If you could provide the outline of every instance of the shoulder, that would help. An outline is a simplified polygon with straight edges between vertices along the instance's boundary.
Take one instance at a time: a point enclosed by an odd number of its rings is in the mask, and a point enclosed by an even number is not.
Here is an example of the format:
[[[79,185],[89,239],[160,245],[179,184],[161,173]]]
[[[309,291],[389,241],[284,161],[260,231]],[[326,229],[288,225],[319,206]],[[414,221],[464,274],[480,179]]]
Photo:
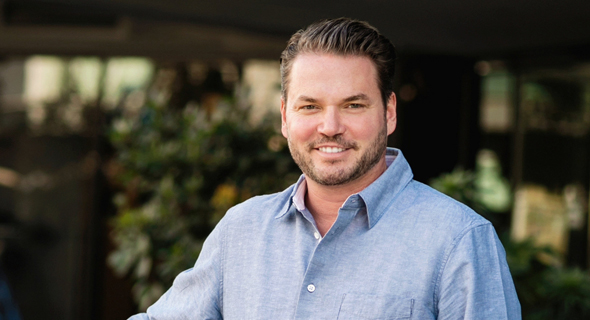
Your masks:
[[[220,223],[232,224],[237,223],[259,223],[264,220],[271,219],[282,210],[286,208],[291,200],[291,195],[293,191],[294,185],[292,185],[285,190],[276,193],[256,196],[236,205],[228,210],[226,214]]]
[[[491,225],[491,223],[466,205],[418,181],[412,180],[408,185],[405,191],[404,203],[403,208],[406,213],[405,217],[416,220],[428,225],[433,232],[440,232],[441,235],[445,234],[452,239],[462,235],[466,232],[480,226]]]

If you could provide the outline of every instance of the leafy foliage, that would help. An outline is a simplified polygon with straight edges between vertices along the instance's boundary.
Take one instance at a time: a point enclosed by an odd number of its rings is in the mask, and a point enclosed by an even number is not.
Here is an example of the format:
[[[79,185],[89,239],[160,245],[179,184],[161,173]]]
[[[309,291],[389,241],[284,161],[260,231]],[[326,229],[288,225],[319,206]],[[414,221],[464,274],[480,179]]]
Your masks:
[[[507,258],[519,297],[521,303],[524,319],[540,320],[590,319],[590,278],[587,273],[578,269],[562,268],[558,267],[548,262],[557,260],[556,253],[547,247],[538,247],[530,239],[522,242],[504,241],[507,254]]]
[[[108,264],[121,276],[131,275],[134,280],[133,292],[140,309],[144,310],[156,300],[171,284],[176,275],[194,264],[205,238],[230,207],[254,195],[282,190],[297,179],[299,172],[292,160],[286,147],[286,141],[271,125],[277,122],[269,118],[262,126],[252,127],[244,120],[247,114],[229,108],[220,121],[209,120],[206,112],[197,107],[180,109],[171,108],[149,102],[136,112],[121,115],[114,120],[109,135],[110,140],[116,151],[116,156],[111,165],[112,178],[116,181],[121,191],[114,200],[119,212],[112,222],[112,238],[117,248],[108,257]]]

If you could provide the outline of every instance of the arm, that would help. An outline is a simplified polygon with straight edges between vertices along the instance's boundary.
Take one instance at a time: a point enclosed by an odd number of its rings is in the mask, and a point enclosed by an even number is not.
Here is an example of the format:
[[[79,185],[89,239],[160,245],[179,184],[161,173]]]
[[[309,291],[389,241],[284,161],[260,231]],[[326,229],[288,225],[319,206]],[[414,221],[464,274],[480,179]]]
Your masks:
[[[456,239],[453,246],[448,254],[447,261],[439,275],[439,286],[438,295],[435,299],[435,304],[438,304],[438,319],[465,319],[508,320],[521,319],[521,309],[507,264],[504,250],[491,224],[487,223],[469,229]]]
[[[134,315],[128,320],[143,320],[156,319],[160,320],[171,319],[202,319],[207,320],[222,319],[221,293],[222,289],[221,267],[222,243],[222,223],[220,223],[207,238],[200,254],[193,268],[186,270],[177,276],[171,288],[153,305],[148,308],[146,313]]]

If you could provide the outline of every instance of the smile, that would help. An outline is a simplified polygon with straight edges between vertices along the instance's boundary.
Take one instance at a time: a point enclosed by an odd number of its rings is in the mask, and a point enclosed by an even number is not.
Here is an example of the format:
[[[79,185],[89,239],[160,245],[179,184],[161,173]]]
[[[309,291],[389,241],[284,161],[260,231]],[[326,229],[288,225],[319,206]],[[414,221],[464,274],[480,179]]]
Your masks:
[[[337,153],[345,151],[347,149],[336,147],[321,147],[320,146],[319,151],[327,153]]]

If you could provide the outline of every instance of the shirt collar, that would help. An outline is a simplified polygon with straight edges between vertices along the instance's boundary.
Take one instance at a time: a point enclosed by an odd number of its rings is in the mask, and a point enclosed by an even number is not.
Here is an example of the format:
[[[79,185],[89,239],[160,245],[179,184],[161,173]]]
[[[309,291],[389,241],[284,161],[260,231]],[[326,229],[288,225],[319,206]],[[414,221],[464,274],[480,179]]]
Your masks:
[[[304,178],[300,178],[295,188],[295,190],[294,194],[292,198],[293,199],[293,203],[295,206],[297,210],[302,211],[306,209],[305,202],[305,195],[307,191],[307,184],[304,175],[301,176]]]
[[[395,156],[393,161],[382,175],[366,188],[359,193],[366,206],[369,226],[370,229],[376,224],[386,211],[390,209],[392,204],[398,197],[406,186],[413,178],[413,174],[407,161],[399,149],[392,148],[388,148],[386,154]]]
[[[284,216],[288,213],[294,213],[296,209],[296,207],[293,202],[293,198],[294,198],[301,185],[305,180],[305,176],[302,174],[294,185],[292,185],[282,193],[285,194],[290,193],[290,194],[287,199],[284,203],[281,208],[277,213],[275,217],[276,219],[280,218]]]
[[[401,150],[393,148],[387,148],[386,155],[386,162],[388,167],[382,175],[358,194],[363,200],[367,210],[369,229],[375,225],[397,197],[403,189],[413,178],[413,174],[409,165],[402,153]],[[304,174],[299,179],[292,188],[290,195],[282,209],[277,213],[276,218],[284,216],[289,212],[301,211],[305,209],[305,204],[304,200],[307,187]]]

